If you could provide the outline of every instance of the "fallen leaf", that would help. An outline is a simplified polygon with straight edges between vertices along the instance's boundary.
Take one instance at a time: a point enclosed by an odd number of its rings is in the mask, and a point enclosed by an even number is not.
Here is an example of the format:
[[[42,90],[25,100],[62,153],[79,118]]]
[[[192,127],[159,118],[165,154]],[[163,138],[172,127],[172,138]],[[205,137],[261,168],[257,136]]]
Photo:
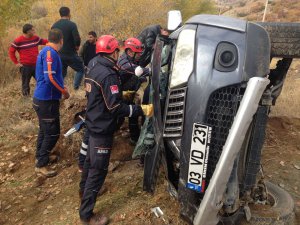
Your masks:
[[[22,146],[22,151],[26,153],[29,151],[27,147],[26,146]]]
[[[6,210],[7,210],[11,208],[11,205],[8,205],[8,206],[3,209]]]
[[[11,162],[8,167],[11,168],[13,168],[15,165],[16,164]]]
[[[300,170],[300,166],[294,164],[293,166],[298,170]]]
[[[113,162],[109,163],[108,171],[111,172],[115,171],[118,167],[120,164],[120,162],[118,161]]]

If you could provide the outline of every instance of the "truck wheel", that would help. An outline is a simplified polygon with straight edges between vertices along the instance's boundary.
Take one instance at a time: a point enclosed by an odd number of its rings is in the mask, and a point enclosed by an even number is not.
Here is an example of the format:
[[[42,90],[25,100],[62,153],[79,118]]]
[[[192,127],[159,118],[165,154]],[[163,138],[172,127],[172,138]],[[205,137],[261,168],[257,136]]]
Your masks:
[[[251,214],[251,218],[249,222],[245,222],[244,218],[240,225],[252,224],[250,225],[294,225],[295,216],[294,211],[294,202],[291,196],[287,192],[275,185],[269,182],[266,182],[266,185],[271,203],[272,207],[264,205],[254,205],[250,206]]]
[[[264,27],[268,32],[270,37],[271,45],[271,57],[290,58],[300,58],[300,24],[298,23],[285,23],[265,22],[260,22],[258,24]]]

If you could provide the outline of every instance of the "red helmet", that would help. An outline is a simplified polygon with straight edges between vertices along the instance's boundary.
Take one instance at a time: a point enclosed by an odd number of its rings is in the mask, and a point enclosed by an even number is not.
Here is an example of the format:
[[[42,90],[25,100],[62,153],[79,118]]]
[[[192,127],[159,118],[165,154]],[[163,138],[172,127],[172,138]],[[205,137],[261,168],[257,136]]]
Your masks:
[[[113,53],[116,49],[120,49],[119,44],[116,38],[110,35],[101,35],[103,36],[99,37],[96,43],[96,54],[99,53]]]
[[[143,51],[142,44],[140,40],[136,38],[128,38],[124,43],[124,48],[125,50],[129,48],[130,49],[134,52],[137,53],[141,53]]]

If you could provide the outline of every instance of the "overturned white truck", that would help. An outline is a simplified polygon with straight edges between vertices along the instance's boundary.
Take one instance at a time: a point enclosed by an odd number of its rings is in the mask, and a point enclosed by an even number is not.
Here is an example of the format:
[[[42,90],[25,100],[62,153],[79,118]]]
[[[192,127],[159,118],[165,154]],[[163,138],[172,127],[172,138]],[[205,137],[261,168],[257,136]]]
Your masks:
[[[144,175],[144,190],[153,192],[161,163],[166,168],[169,185],[169,192],[177,198],[180,204],[180,214],[187,221],[196,225],[227,224],[238,224],[244,219],[253,224],[294,224],[294,203],[289,194],[275,185],[264,180],[260,174],[261,151],[264,142],[266,125],[270,108],[274,104],[281,91],[287,73],[293,58],[300,58],[300,24],[292,23],[256,23],[222,16],[208,15],[196,15],[179,27],[180,17],[169,19],[178,25],[169,25],[178,28],[167,38],[157,38],[152,58],[152,100],[155,107],[154,117],[144,125],[144,133],[154,134],[154,142],[143,142],[145,135],[138,142],[146,148]],[[251,208],[252,203],[268,204],[270,212],[263,215]],[[273,70],[268,69],[273,56],[281,58]]]

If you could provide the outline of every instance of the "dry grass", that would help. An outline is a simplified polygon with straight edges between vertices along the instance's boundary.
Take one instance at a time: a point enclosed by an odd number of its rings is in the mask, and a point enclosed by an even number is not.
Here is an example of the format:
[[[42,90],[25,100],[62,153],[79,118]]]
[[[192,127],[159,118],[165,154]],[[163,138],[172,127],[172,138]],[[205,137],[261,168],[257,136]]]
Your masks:
[[[130,36],[135,36],[146,26],[152,24],[160,24],[166,27],[167,11],[174,7],[174,2],[171,0],[158,0],[146,1],[124,0],[114,1],[104,0],[87,1],[79,0],[81,1],[67,0],[63,1],[53,0],[36,0],[31,9],[30,19],[18,18],[12,17],[12,25],[6,28],[5,34],[1,36],[0,45],[0,66],[1,70],[0,79],[0,87],[6,85],[18,76],[18,72],[14,65],[8,57],[8,49],[11,43],[17,36],[22,35],[22,26],[26,23],[30,23],[34,25],[38,36],[43,38],[47,38],[48,32],[53,23],[59,19],[59,15],[58,11],[61,6],[66,6],[70,7],[72,19],[77,24],[82,40],[82,44],[85,42],[88,31],[95,30],[99,37],[104,34],[110,34],[115,35],[119,40],[124,40]]]
[[[288,73],[283,88],[282,92],[277,101],[275,107],[272,108],[271,116],[279,116],[296,117],[300,118],[300,92],[299,88],[300,84],[300,60],[298,59],[299,60],[294,60]]]
[[[26,137],[32,135],[33,133],[37,133],[37,128],[33,122],[29,120],[22,120],[17,124],[12,124],[10,129],[12,133],[14,133],[16,135],[20,135],[20,134],[24,137]]]
[[[0,90],[0,94],[2,97],[0,100],[2,107],[0,111],[0,146],[4,146],[6,148],[11,148],[14,143],[20,145],[30,142],[29,147],[34,150],[35,146],[38,130],[38,123],[37,116],[32,107],[32,98],[24,98],[21,94],[21,81],[18,79]],[[66,83],[70,85],[68,85],[71,96],[69,100],[61,101],[61,107],[60,111],[61,115],[61,133],[62,135],[73,126],[73,118],[75,113],[82,110],[85,105],[85,93],[83,89],[75,92],[72,88],[73,78],[73,74],[72,72],[67,75]],[[77,155],[82,138],[82,133],[75,133],[72,137],[68,138],[61,136],[55,150],[59,152],[66,158],[73,158]],[[31,85],[31,94],[33,94],[35,83],[32,78]]]
[[[291,0],[287,1],[279,0],[274,0],[268,5],[266,17],[266,21],[273,22],[299,22],[300,10],[300,0]],[[265,5],[265,0],[247,0],[245,5],[243,1],[239,1],[241,2],[228,10],[222,10],[224,15],[236,17],[243,17],[247,16],[247,20],[254,21],[262,21],[263,13]],[[224,3],[220,6],[227,9],[231,3]]]

